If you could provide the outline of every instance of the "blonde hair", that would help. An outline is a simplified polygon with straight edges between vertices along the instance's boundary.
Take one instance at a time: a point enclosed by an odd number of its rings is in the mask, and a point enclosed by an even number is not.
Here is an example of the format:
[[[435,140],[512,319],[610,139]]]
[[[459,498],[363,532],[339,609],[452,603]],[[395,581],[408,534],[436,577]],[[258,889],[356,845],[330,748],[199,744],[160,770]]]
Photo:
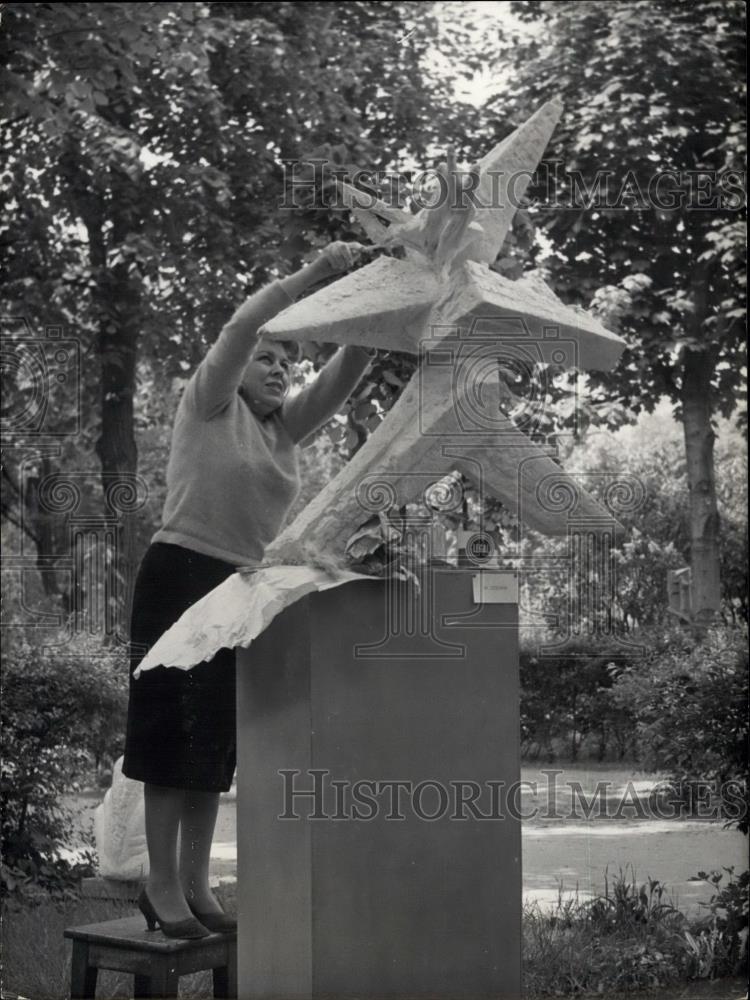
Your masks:
[[[297,363],[302,359],[302,348],[300,342],[289,340],[282,341],[269,339],[261,336],[253,350],[253,355],[257,352],[259,345],[265,340],[266,343],[280,344],[284,349],[290,362]]]
[[[300,342],[288,340],[286,341],[280,341],[281,345],[285,348],[290,361],[297,364],[302,358],[302,348]]]

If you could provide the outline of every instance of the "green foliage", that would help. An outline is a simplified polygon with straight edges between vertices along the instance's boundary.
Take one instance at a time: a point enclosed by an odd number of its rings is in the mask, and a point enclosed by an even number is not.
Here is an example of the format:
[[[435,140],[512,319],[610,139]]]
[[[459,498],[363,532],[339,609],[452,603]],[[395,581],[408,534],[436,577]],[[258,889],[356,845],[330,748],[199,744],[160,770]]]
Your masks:
[[[5,289],[12,336],[42,333],[51,323],[65,327],[79,340],[82,354],[80,414],[74,392],[55,404],[58,431],[80,416],[80,432],[63,441],[61,457],[44,458],[49,472],[101,466],[108,473],[136,472],[139,447],[151,496],[138,524],[126,522],[131,563],[121,570],[132,577],[135,555],[144,548],[163,496],[165,433],[173,418],[174,382],[193,370],[243,294],[302,263],[331,238],[358,238],[347,211],[329,211],[300,194],[300,208],[281,208],[285,193],[284,162],[320,157],[342,168],[397,169],[410,161],[425,163],[435,143],[460,136],[478,116],[475,109],[451,106],[452,69],[435,76],[426,57],[439,29],[429,6],[414,1],[339,5],[305,3],[5,4],[0,42],[9,115],[4,124],[2,176],[10,210],[2,221],[7,257]],[[66,533],[62,518],[42,520],[24,488],[24,450],[8,452],[3,512],[45,557],[63,553]],[[3,380],[9,408],[22,406],[31,388],[9,370]],[[352,405],[348,453],[361,441],[360,398]]]
[[[591,430],[565,455],[564,464],[587,490],[608,507],[613,484],[619,479],[633,483],[639,497],[630,510],[613,509],[625,532],[611,554],[612,596],[608,603],[616,630],[639,642],[638,630],[659,627],[672,615],[668,612],[667,571],[688,565],[690,557],[690,498],[680,428],[668,413],[642,414],[634,425],[612,432]],[[716,469],[720,524],[723,621],[733,625],[747,620],[747,457],[741,434],[722,420],[717,428]],[[538,632],[538,623],[547,617],[554,632],[564,633],[571,606],[567,540],[545,538],[529,530],[518,545],[521,566],[527,567],[526,591],[522,611],[522,630],[532,637]],[[482,521],[488,529],[500,510],[495,502],[486,503]],[[588,584],[593,592],[605,585],[593,569]],[[513,532],[505,532],[502,551],[512,551]]]
[[[577,470],[586,486],[605,503],[610,484],[620,476],[628,476],[638,483],[642,499],[632,510],[615,511],[626,532],[622,546],[615,551],[616,597],[619,618],[627,628],[660,624],[667,609],[667,571],[689,564],[691,548],[690,527],[690,491],[681,428],[667,413],[642,414],[636,423],[615,433],[604,430],[588,433],[566,458],[566,465]],[[723,612],[727,621],[743,618],[747,604],[747,454],[742,434],[725,421],[718,421],[715,451],[716,487],[719,502]]]
[[[533,904],[524,908],[522,927],[524,996],[596,995],[611,997],[649,987],[663,991],[667,983],[681,983],[674,996],[685,997],[686,980],[699,975],[688,938],[700,939],[702,926],[672,911],[663,886],[654,880],[639,886],[634,877],[622,872],[608,882],[604,895],[597,901],[563,898],[562,892],[551,912]],[[33,906],[5,903],[3,926],[3,990],[21,996],[63,1000],[69,995],[70,959],[62,931],[67,927],[115,919],[132,913],[132,905],[110,900],[65,899],[57,903],[46,899]],[[122,998],[133,984],[127,974],[101,971],[97,983],[97,997]],[[210,971],[181,978],[179,995],[199,1000],[212,996]],[[233,913],[237,904],[230,884],[216,891],[227,911]]]
[[[748,621],[748,597],[750,593],[748,578],[748,567],[750,560],[748,553],[748,488],[747,449],[745,441],[738,435],[724,448],[720,437],[717,458],[717,495],[719,511],[721,516],[720,557],[723,606],[726,618],[737,623]]]
[[[700,904],[709,909],[709,913],[692,932],[685,931],[685,937],[690,946],[695,978],[713,978],[732,974],[741,975],[747,965],[748,945],[750,871],[744,871],[736,879],[732,867],[720,871],[698,872],[692,881],[705,881],[713,887],[714,891],[709,902]],[[722,885],[725,874],[729,876],[726,884]]]
[[[685,427],[685,450],[690,490],[690,559],[693,570],[694,616],[702,626],[713,619],[721,604],[718,560],[721,543],[714,476],[712,419],[720,414],[745,419],[743,390],[747,358],[744,329],[745,246],[743,233],[745,136],[744,90],[745,7],[736,0],[704,0],[692,4],[625,0],[617,4],[516,2],[510,6],[524,29],[503,41],[511,69],[486,112],[514,109],[520,119],[551,96],[561,96],[567,109],[529,193],[537,200],[535,223],[546,235],[536,259],[563,298],[595,309],[609,326],[623,335],[629,345],[614,371],[588,375],[589,398],[582,414],[584,420],[613,427],[641,409],[651,413],[662,398],[668,398]]]
[[[517,557],[525,576],[521,609],[521,721],[524,753],[530,757],[575,759],[578,754],[593,755],[600,759],[638,758],[641,741],[638,727],[643,703],[640,678],[648,675],[652,664],[675,643],[693,643],[667,609],[667,570],[685,565],[689,558],[689,493],[679,425],[667,413],[642,414],[634,425],[615,432],[591,430],[566,456],[565,461],[585,487],[606,503],[607,493],[617,478],[627,475],[640,485],[642,498],[630,511],[616,512],[626,532],[620,545],[613,549],[614,587],[610,605],[616,634],[645,650],[645,658],[635,664],[627,649],[603,637],[585,636],[592,622],[572,620],[568,542],[527,532],[516,548],[513,526],[501,523],[505,511],[492,501],[477,509],[466,527],[494,530],[500,524],[501,553]],[[722,571],[725,621],[731,625],[746,620],[747,567],[746,456],[740,434],[722,422],[717,431],[717,483],[722,515]],[[565,646],[564,653],[539,655],[539,646],[549,646],[565,637],[568,623],[581,627],[581,638]],[[629,700],[611,686],[615,674],[631,670],[634,680]],[[653,768],[670,770],[669,751],[672,735],[665,723],[663,761]],[[601,589],[603,582],[595,574],[583,585]],[[689,741],[692,722],[686,719],[679,723]],[[743,680],[740,673],[733,697],[741,696]],[[723,702],[718,697],[711,712],[718,716]],[[705,781],[711,777],[695,773]]]
[[[366,377],[356,389],[343,411],[344,421],[334,425],[329,432],[334,442],[338,443],[343,454],[348,458],[354,455],[380,423],[394,404],[416,370],[417,364],[414,356],[393,352],[381,352],[374,360]]]
[[[64,793],[78,789],[81,780],[90,776],[97,763],[121,753],[127,697],[127,667],[121,654],[104,650],[99,643],[81,636],[46,653],[23,638],[14,639],[15,630],[7,630],[3,654],[3,696],[0,708],[2,763],[0,786],[3,802],[2,827],[2,894],[26,894],[34,888],[60,893],[71,887],[82,874],[92,874],[91,859],[71,864],[62,852],[76,846],[71,813],[60,803]]]
[[[611,645],[597,636],[566,643],[562,652],[556,654],[552,651],[540,652],[538,639],[522,644],[520,656],[522,750],[526,756],[534,758],[542,755],[549,761],[558,756],[575,761],[583,744],[587,739],[599,760],[614,756],[621,759],[634,753],[634,717],[632,711],[614,703],[612,699],[613,669],[617,663],[623,667],[628,661],[625,650],[618,657]]]
[[[617,511],[618,519],[626,531],[623,543],[614,553],[616,601],[620,608],[619,616],[627,628],[653,625],[663,620],[667,606],[667,571],[687,564],[689,549],[689,492],[685,473],[684,446],[680,439],[678,426],[669,418],[659,420],[650,416],[616,435],[606,431],[589,434],[568,458],[571,464],[591,480],[591,491],[603,499],[612,482],[619,477],[632,477],[639,485],[643,500],[631,511]]]
[[[698,638],[688,631],[676,629],[653,635],[648,654],[643,660],[620,670],[612,695],[616,705],[634,716],[642,765],[648,770],[666,772],[670,777],[670,795],[680,800],[702,800],[705,793],[720,806],[725,819],[747,833],[748,821],[745,800],[748,784],[748,726],[747,703],[748,641],[746,628],[717,628]]]
[[[524,923],[525,990],[531,995],[563,995],[582,992],[610,996],[618,990],[624,992],[647,989],[658,989],[691,979],[704,979],[743,973],[743,932],[747,925],[747,872],[735,881],[729,868],[729,883],[718,891],[722,873],[698,873],[717,888],[709,905],[710,919],[688,920],[673,904],[664,885],[654,878],[639,884],[631,867],[611,879],[605,874],[605,893],[588,900],[563,896],[561,885],[556,906],[548,913],[536,906],[526,907]]]
[[[561,885],[556,906],[549,913],[536,906],[527,907],[524,916],[524,965],[525,991],[532,996],[582,994],[612,996],[618,991],[626,992],[649,989],[661,989],[691,978],[693,966],[688,940],[690,923],[673,905],[663,884],[653,878],[639,885],[634,872],[621,871],[611,880],[605,872],[605,892],[592,899],[564,898]]]
[[[317,156],[368,169],[395,168],[403,157],[421,157],[450,125],[442,108],[451,80],[429,78],[422,59],[437,28],[422,4],[389,2],[340,6],[289,3],[223,4],[7,4],[3,34],[11,102],[17,113],[8,126],[6,179],[20,211],[17,223],[7,221],[12,257],[8,278],[9,298],[35,320],[68,322],[78,331],[93,331],[107,308],[115,325],[124,324],[125,284],[116,288],[115,302],[98,295],[107,276],[126,277],[139,324],[138,354],[158,360],[168,375],[181,375],[198,361],[246,287],[254,287],[303,259],[328,239],[349,232],[348,212],[280,209],[284,193],[283,161]],[[31,287],[27,279],[33,253],[42,285]],[[24,181],[32,164],[37,178],[32,190]],[[418,15],[419,31],[402,41]]]
[[[558,289],[586,305],[594,298],[632,345],[612,374],[594,375],[591,380],[605,389],[598,397],[603,402],[614,395],[628,407],[651,410],[663,395],[682,403],[681,373],[686,350],[706,351],[711,387],[711,410],[729,416],[738,404],[742,386],[744,265],[741,217],[744,201],[741,183],[744,159],[742,73],[744,46],[744,5],[711,0],[689,5],[661,1],[649,4],[622,2],[615,7],[589,3],[561,4],[514,3],[516,14],[535,28],[507,53],[514,63],[507,98],[525,111],[554,95],[562,96],[567,111],[547,153],[550,185],[540,184],[533,193],[540,199],[537,220],[554,244],[554,251],[543,264]],[[670,171],[674,205],[668,209],[654,189],[655,177]],[[724,177],[714,182],[712,205],[699,204],[696,175]],[[699,302],[699,291],[707,281],[707,302]],[[595,192],[599,181],[599,203],[585,194]]]
[[[654,928],[660,925],[670,927],[684,920],[677,909],[666,896],[666,887],[657,880],[649,878],[647,882],[638,886],[635,873],[631,866],[630,879],[622,869],[610,883],[609,874],[605,871],[605,891],[590,902],[587,907],[587,916],[595,933],[604,934],[620,929]]]
[[[34,998],[46,1000],[68,1000],[70,995],[71,963],[70,945],[62,934],[67,927],[99,923],[133,916],[134,903],[128,901],[89,899],[69,895],[58,900],[47,896],[31,901],[27,899],[6,901],[3,910],[3,996]],[[133,973],[100,970],[97,977],[96,997],[100,1000],[120,1000],[133,994]],[[186,1000],[208,1000],[213,997],[212,970],[180,976],[180,997]],[[235,910],[233,894],[221,885],[215,893],[229,913]]]
[[[653,690],[663,658],[672,649],[689,647],[698,661],[711,663],[711,651],[692,638],[667,611],[666,570],[684,565],[689,556],[688,491],[678,426],[666,415],[643,415],[634,426],[619,431],[590,433],[566,460],[578,472],[589,489],[604,499],[613,478],[627,473],[641,483],[643,498],[634,510],[618,515],[626,530],[623,542],[613,553],[615,571],[614,608],[617,630],[645,650],[645,657],[639,661],[612,654],[606,642],[593,638],[570,649],[571,659],[538,658],[538,644],[551,641],[529,625],[542,614],[567,622],[570,603],[567,573],[539,572],[529,577],[522,657],[522,730],[527,754],[550,757],[587,752],[602,758],[637,756],[650,768],[674,773],[672,752],[678,741],[693,746],[698,760],[702,753],[700,742],[691,744],[697,715],[704,710],[715,728],[739,722],[735,709],[725,705],[726,698],[741,706],[746,679],[740,671],[717,686],[712,700],[709,680],[701,681],[705,704],[692,715],[672,714],[662,702],[662,690]],[[745,460],[736,431],[721,427],[717,447],[718,486],[722,513],[724,612],[728,624],[744,621],[747,558]],[[555,557],[565,560],[566,544],[555,539],[542,539],[529,535],[521,549],[526,561],[536,560],[548,568]],[[686,780],[713,780],[718,759],[726,752],[735,760],[738,751],[724,743],[714,748],[710,773],[697,766]],[[652,758],[642,732],[654,723],[663,741],[658,759]],[[741,641],[742,632],[717,632],[730,644]],[[683,666],[691,674],[699,669],[690,658]],[[614,689],[611,680],[619,673],[622,677]]]
[[[318,435],[308,447],[302,449],[299,457],[301,489],[298,497],[289,513],[287,520],[290,522],[334,477],[343,466],[345,461],[328,434],[323,433]]]

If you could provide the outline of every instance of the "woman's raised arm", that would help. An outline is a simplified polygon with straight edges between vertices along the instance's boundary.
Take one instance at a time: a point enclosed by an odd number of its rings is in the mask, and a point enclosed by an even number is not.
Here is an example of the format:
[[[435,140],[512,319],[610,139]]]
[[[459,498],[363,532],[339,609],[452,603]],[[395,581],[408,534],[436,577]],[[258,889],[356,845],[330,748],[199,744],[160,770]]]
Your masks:
[[[349,345],[339,349],[323,368],[313,382],[283,404],[282,415],[288,431],[295,442],[300,442],[321,427],[337,413],[359,383],[375,352],[363,347]]]
[[[220,411],[231,401],[241,384],[245,368],[259,339],[259,328],[294,301],[307,288],[331,276],[340,269],[337,248],[343,244],[331,244],[310,264],[288,276],[274,281],[248,298],[234,313],[188,383],[185,394],[204,419],[209,419]]]

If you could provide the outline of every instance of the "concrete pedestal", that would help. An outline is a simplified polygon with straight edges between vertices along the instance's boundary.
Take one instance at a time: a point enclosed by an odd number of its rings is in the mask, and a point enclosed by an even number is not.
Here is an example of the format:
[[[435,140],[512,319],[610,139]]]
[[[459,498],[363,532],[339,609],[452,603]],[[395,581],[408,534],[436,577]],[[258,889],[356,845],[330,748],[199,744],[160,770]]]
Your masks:
[[[472,572],[447,568],[430,571],[417,598],[412,586],[373,581],[357,582],[303,599],[279,616],[250,649],[238,651],[238,979],[240,1000],[315,998],[516,998],[520,996],[521,934],[521,822],[508,814],[508,788],[519,780],[519,713],[516,603],[477,604]]]

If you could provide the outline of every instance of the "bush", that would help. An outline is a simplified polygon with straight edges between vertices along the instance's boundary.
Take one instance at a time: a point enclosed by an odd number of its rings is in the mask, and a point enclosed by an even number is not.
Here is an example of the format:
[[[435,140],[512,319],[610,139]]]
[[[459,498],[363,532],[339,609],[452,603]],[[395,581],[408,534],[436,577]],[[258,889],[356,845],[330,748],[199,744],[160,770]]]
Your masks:
[[[531,995],[564,995],[585,992],[609,996],[620,991],[662,988],[685,979],[689,952],[683,932],[687,920],[669,901],[664,886],[655,879],[638,886],[634,873],[621,872],[613,879],[605,878],[605,893],[591,900],[563,899],[561,890],[556,907],[548,913],[535,906],[527,907],[524,916],[524,990]]]
[[[62,892],[91,867],[91,856],[81,866],[64,859],[63,852],[73,846],[74,828],[71,813],[61,805],[60,798],[65,793],[78,790],[79,783],[103,757],[120,753],[127,702],[127,668],[122,654],[103,650],[96,641],[77,638],[53,654],[42,655],[24,639],[7,641],[4,653],[2,703],[0,709],[2,767],[0,771],[0,793],[3,799],[2,828],[3,854],[1,887],[3,896],[27,892],[33,885],[52,892]]]
[[[721,886],[725,874],[716,870],[709,873],[699,872],[693,881],[705,881],[714,887],[714,892],[709,903],[700,904],[709,909],[709,915],[691,932],[684,933],[691,950],[692,974],[697,978],[711,978],[732,975],[741,975],[747,965],[748,945],[750,871],[744,871],[735,880],[733,868],[727,868],[723,871],[729,876],[726,884]]]
[[[522,642],[520,656],[522,750],[525,756],[537,757],[541,754],[550,761],[558,755],[575,761],[585,742],[599,759],[612,758],[622,759],[631,752],[635,731],[635,720],[631,712],[612,701],[614,669],[620,669],[630,661],[612,651],[611,641],[590,636],[566,644],[565,653],[541,655],[536,644]]]
[[[611,878],[605,873],[605,892],[592,899],[564,898],[561,885],[557,903],[551,911],[543,911],[537,904],[524,908],[524,992],[531,996],[579,994],[611,996],[635,990],[661,990],[676,983],[742,973],[747,950],[747,872],[735,881],[729,868],[729,883],[721,889],[722,873],[698,873],[717,889],[709,905],[711,917],[701,920],[689,919],[674,906],[664,885],[654,878],[639,884],[631,867]]]
[[[646,770],[667,772],[671,786],[669,795],[681,801],[700,801],[705,792],[711,792],[723,817],[746,833],[748,821],[744,798],[747,790],[748,760],[747,746],[748,732],[747,700],[748,642],[747,628],[719,627],[698,638],[687,630],[673,630],[662,635],[644,660],[621,669],[612,693],[615,703],[635,718],[641,763]]]

